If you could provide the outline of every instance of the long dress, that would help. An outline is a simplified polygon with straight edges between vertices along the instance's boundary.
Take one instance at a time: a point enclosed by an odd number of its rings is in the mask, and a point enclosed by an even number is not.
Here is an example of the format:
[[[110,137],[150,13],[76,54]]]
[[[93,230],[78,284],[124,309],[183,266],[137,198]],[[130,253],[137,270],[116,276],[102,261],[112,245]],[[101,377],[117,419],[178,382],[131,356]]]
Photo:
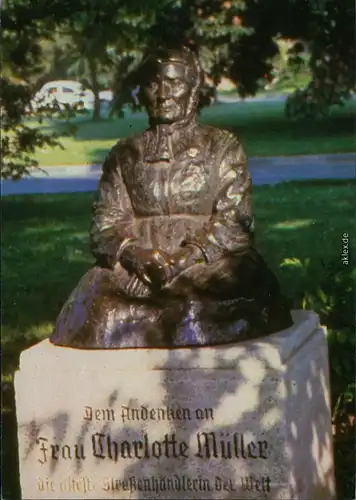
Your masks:
[[[251,204],[251,181],[244,152],[239,140],[230,132],[193,123],[183,130],[175,129],[171,135],[159,129],[149,129],[141,136],[132,137],[118,143],[111,152],[105,162],[96,200],[93,207],[93,220],[91,230],[91,244],[97,263],[81,280],[65,304],[58,318],[51,340],[54,344],[83,348],[168,347],[220,344],[244,340],[264,335],[291,326],[291,317],[275,277],[253,246],[253,218]],[[187,243],[197,245],[204,255],[207,262],[194,265],[184,271],[158,293],[151,293],[149,289],[136,293],[132,284],[134,279],[118,262],[118,257],[124,246],[133,241],[144,248],[160,249],[171,254]],[[153,153],[158,143],[165,142],[166,159],[155,158]]]

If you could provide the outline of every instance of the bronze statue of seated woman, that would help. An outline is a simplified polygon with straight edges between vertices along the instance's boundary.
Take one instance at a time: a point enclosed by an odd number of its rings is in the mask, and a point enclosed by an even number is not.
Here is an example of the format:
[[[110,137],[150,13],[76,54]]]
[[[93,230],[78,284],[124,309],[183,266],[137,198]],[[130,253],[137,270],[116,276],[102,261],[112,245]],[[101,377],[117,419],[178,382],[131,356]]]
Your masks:
[[[96,265],[81,280],[60,312],[51,340],[56,345],[81,348],[174,347],[208,345],[236,342],[265,335],[292,326],[291,317],[275,277],[253,246],[253,218],[251,206],[251,182],[243,149],[237,137],[228,131],[201,125],[196,122],[199,94],[204,78],[196,53],[187,48],[176,50],[160,50],[142,63],[141,98],[149,114],[149,127],[143,134],[119,141],[105,161],[96,200],[93,206],[93,219],[90,233],[92,250],[96,258]]]

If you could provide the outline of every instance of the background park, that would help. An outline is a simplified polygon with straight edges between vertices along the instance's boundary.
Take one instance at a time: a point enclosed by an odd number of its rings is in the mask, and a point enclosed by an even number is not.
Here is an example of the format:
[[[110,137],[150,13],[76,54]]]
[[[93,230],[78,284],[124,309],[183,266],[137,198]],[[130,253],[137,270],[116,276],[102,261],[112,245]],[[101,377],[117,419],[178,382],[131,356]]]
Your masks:
[[[206,94],[202,97],[199,122],[232,130],[239,135],[250,158],[261,158],[261,164],[268,178],[268,157],[297,157],[301,155],[329,155],[354,152],[355,83],[354,78],[354,4],[348,0],[259,0],[130,0],[6,0],[2,9],[3,37],[3,69],[1,78],[2,146],[2,180],[16,184],[40,167],[49,173],[54,166],[99,165],[116,140],[143,131],[147,124],[146,114],[132,98],[137,68],[147,47],[183,42],[197,45],[207,78]],[[257,235],[257,246],[278,277],[292,307],[316,310],[328,330],[337,488],[339,500],[354,499],[355,369],[353,230],[355,179],[321,179],[254,186],[254,199]],[[31,194],[3,197],[2,252],[2,460],[3,468],[2,499],[10,500],[20,499],[19,488],[13,378],[21,351],[49,335],[61,307],[78,280],[93,263],[88,244],[88,230],[94,193]],[[31,106],[35,94],[46,82],[66,79],[80,81],[93,95],[93,105],[88,111],[75,106]],[[109,106],[103,106],[99,93],[106,89],[112,89],[113,99]],[[347,233],[348,265],[342,257],[344,233]]]

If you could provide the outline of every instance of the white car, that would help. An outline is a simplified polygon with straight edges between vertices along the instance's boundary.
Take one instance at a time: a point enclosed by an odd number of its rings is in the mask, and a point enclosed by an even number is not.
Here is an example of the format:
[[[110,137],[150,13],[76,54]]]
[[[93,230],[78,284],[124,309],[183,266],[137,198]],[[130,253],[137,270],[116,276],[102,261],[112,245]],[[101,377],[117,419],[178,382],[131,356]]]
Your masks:
[[[43,86],[35,95],[31,103],[32,109],[37,109],[42,106],[58,105],[60,109],[64,109],[65,105],[73,106],[76,105],[81,105],[86,109],[93,109],[94,103],[94,95],[92,91],[84,89],[80,82],[68,80],[63,80],[59,81],[52,81],[45,84]]]
[[[113,100],[113,93],[111,90],[107,89],[108,90],[104,90],[100,92],[99,93],[100,101],[103,101],[109,103]]]

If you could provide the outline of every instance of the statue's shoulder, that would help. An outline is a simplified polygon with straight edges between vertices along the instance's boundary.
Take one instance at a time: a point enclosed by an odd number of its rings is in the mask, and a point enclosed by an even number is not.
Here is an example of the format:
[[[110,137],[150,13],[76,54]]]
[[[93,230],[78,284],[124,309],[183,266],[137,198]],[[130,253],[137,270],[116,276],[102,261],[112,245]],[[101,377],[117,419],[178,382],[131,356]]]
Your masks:
[[[108,154],[106,158],[105,165],[107,169],[109,166],[116,167],[124,161],[136,160],[140,151],[142,148],[142,135],[136,134],[119,140],[112,148]]]
[[[210,137],[208,149],[209,157],[218,159],[219,165],[224,164],[228,165],[231,168],[236,168],[241,169],[241,165],[245,165],[247,169],[247,158],[244,149],[238,136],[229,130],[225,129],[208,126],[203,126],[201,132]]]
[[[137,135],[132,135],[122,139],[118,141],[114,148],[116,154],[120,156],[123,155],[134,155],[142,149],[143,141],[143,134],[135,134]]]
[[[199,133],[206,137],[209,141],[213,150],[215,150],[227,147],[230,149],[236,147],[237,149],[241,147],[241,143],[238,136],[232,132],[226,129],[205,125],[199,125]]]

